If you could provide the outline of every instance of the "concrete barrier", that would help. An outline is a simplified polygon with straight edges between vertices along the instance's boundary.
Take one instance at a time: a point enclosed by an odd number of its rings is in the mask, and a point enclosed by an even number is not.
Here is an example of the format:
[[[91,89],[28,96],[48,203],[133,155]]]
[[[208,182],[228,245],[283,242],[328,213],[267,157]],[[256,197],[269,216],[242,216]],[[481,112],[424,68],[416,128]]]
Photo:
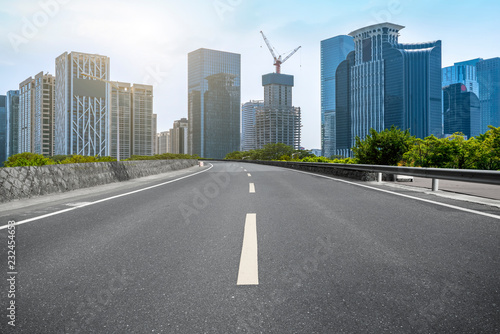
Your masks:
[[[63,192],[116,182],[125,181],[136,178],[163,173],[174,170],[182,169],[197,165],[199,161],[192,159],[181,159],[177,160],[147,160],[91,163],[50,165],[31,167],[0,168],[0,203],[53,193]]]

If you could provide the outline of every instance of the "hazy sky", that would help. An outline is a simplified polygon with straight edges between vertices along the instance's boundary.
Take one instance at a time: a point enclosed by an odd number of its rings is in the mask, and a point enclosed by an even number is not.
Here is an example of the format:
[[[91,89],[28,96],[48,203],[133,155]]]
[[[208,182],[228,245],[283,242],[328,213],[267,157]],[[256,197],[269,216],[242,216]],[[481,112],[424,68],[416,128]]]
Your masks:
[[[282,0],[134,0],[0,0],[0,95],[18,87],[20,82],[42,71],[55,74],[55,58],[67,50],[105,55],[111,57],[111,80],[154,85],[154,112],[158,114],[158,132],[168,130],[176,119],[187,116],[187,53],[200,48],[208,48],[242,54],[242,102],[263,98],[261,75],[274,71],[272,58],[259,32],[263,30],[274,47],[281,53],[287,53],[299,45],[303,48],[283,65],[282,73],[294,75],[293,104],[302,108],[302,146],[309,148],[320,148],[320,41],[338,35],[345,34],[364,26],[387,21],[405,26],[401,32],[400,43],[410,43],[443,40],[443,66],[451,65],[455,62],[480,57],[485,58],[500,57],[500,0],[455,1],[443,0],[366,0],[359,1],[315,0],[306,1]]]

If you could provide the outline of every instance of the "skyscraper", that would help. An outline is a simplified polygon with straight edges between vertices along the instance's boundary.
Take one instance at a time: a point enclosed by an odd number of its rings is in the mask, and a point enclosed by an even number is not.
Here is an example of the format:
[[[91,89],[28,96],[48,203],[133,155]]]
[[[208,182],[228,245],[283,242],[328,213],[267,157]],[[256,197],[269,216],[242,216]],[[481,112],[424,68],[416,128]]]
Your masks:
[[[201,157],[214,158],[224,158],[227,153],[239,150],[240,144],[240,107],[241,103],[240,92],[240,71],[241,58],[239,54],[201,48],[188,54],[188,119],[189,125],[188,136],[189,154],[196,154]]]
[[[33,134],[34,136],[32,152],[48,156],[54,155],[54,119],[55,97],[54,91],[55,87],[55,79],[53,75],[40,73],[34,77],[34,103],[33,107],[34,117],[34,128]]]
[[[116,158],[118,154],[118,147],[119,145],[120,159],[118,160],[128,159],[132,154],[132,129],[131,125],[132,113],[132,95],[131,83],[121,82],[112,82],[114,83],[107,88],[111,91],[110,110],[110,119],[109,123],[110,129],[109,155]],[[119,110],[119,123],[118,120],[118,108]],[[118,139],[118,132],[119,134],[119,142]]]
[[[481,133],[488,131],[488,124],[496,127],[500,127],[500,57],[487,59],[477,63],[477,72],[479,87],[479,97],[481,109]]]
[[[158,133],[158,154],[171,153],[170,144],[170,131],[165,131]]]
[[[173,127],[170,131],[171,149],[171,153],[178,154],[188,154],[188,121],[186,118],[182,118],[173,122]]]
[[[398,43],[399,31],[405,27],[390,23],[381,23],[356,30],[348,34],[354,38],[355,48],[352,60],[344,60],[343,65],[343,71],[349,71],[349,85],[350,143],[350,147],[354,146],[356,136],[364,139],[371,128],[380,131],[393,125],[403,130],[409,129],[411,134],[422,139],[432,134],[442,136],[441,45],[440,41],[426,43],[406,44]],[[346,129],[339,129],[347,124],[337,122],[337,133]],[[336,83],[345,85],[345,75]]]
[[[0,95],[0,166],[3,166],[4,161],[7,160],[7,143],[8,134],[7,111],[7,97],[4,95]]]
[[[132,155],[144,155],[151,156],[153,152],[152,133],[153,125],[152,127],[153,109],[153,86],[151,85],[133,84],[132,89]]]
[[[153,113],[152,116],[152,155],[154,155],[158,154],[158,150],[157,131],[157,114]]]
[[[35,114],[33,109],[34,101],[34,79],[31,77],[20,83],[19,88],[19,153],[28,152],[32,152],[34,145],[34,130],[33,132]]]
[[[19,153],[19,90],[12,90],[7,92],[6,98],[7,110],[7,158],[18,153]]]
[[[109,80],[110,62],[109,58],[105,56],[75,52],[69,53],[65,52],[55,60],[56,73],[55,92],[56,96],[55,117],[55,154],[76,154],[92,156],[94,155],[105,156],[109,155],[109,94],[108,85],[102,81],[91,79],[83,74],[91,75],[104,80]]]
[[[292,106],[292,88],[294,85],[294,76],[277,73],[271,73],[262,76],[262,84],[264,88],[264,106],[257,109],[256,114],[256,124],[255,128],[256,136],[256,148],[259,149],[267,144],[274,143],[282,143],[293,147],[296,149],[300,149],[301,131],[301,108]]]
[[[477,72],[476,67],[477,63],[483,60],[482,58],[477,58],[471,60],[460,62],[456,62],[453,66],[449,66],[442,69],[442,87],[448,86],[452,84],[459,83],[464,84],[467,88],[467,92],[472,92],[478,96],[479,96],[479,85],[477,79]]]
[[[255,129],[256,123],[256,113],[257,109],[264,106],[264,101],[260,100],[254,100],[247,102],[242,105],[242,126],[241,149],[243,151],[247,151],[256,149],[256,133]]]
[[[475,93],[467,91],[467,86],[461,83],[455,83],[443,88],[444,132],[445,135],[450,135],[456,132],[460,132],[469,138],[480,134],[480,103],[478,98]]]
[[[342,35],[321,41],[321,135],[322,155],[328,157],[335,155],[336,145],[336,73],[338,65],[345,60],[350,51],[354,51],[354,42],[352,36]]]

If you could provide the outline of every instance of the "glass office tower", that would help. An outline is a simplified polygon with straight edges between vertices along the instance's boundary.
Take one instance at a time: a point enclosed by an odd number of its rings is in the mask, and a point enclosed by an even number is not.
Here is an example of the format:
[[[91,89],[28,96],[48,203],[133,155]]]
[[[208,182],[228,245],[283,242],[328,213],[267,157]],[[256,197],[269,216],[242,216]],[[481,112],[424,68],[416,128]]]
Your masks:
[[[443,99],[444,121],[444,132],[445,136],[451,135],[456,132],[460,132],[469,138],[480,134],[480,105],[479,98],[472,92],[468,92],[466,85],[460,83],[456,83],[443,88]]]
[[[477,63],[477,72],[479,87],[479,95],[481,110],[481,133],[485,133],[488,129],[488,124],[496,127],[500,127],[500,58],[497,57],[481,61]]]
[[[242,105],[242,124],[241,147],[241,151],[247,151],[256,149],[256,110],[264,106],[264,100],[253,100],[248,102],[247,102]]]
[[[349,123],[345,119],[341,122],[336,121],[336,132],[347,134],[350,144],[347,148],[354,146],[356,137],[364,139],[372,128],[379,132],[393,125],[404,130],[408,129],[413,136],[424,138],[432,134],[442,136],[442,102],[441,79],[441,41],[425,43],[403,44],[398,43],[399,31],[405,27],[390,23],[382,23],[359,29],[348,34],[354,38],[355,46],[352,59],[346,60],[339,65],[342,74],[336,78],[336,85],[341,86],[342,96],[337,96],[336,103],[349,110]],[[344,128],[350,126],[349,132]],[[341,148],[337,142],[337,149]]]
[[[354,51],[354,41],[351,36],[342,35],[321,41],[321,134],[322,156],[329,157],[335,154],[336,146],[336,86],[335,81],[337,68],[340,63],[345,60],[350,51]]]
[[[442,69],[442,87],[448,86],[452,84],[459,83],[464,84],[466,87],[468,92],[472,92],[478,96],[479,96],[479,87],[477,79],[477,72],[476,67],[477,63],[483,60],[482,58],[477,58],[470,60],[461,62],[457,62],[452,66],[446,67]]]
[[[208,158],[223,158],[229,153],[240,149],[240,120],[241,92],[240,88],[241,72],[241,56],[238,54],[201,48],[188,54],[188,116],[189,128],[188,133],[189,153]]]

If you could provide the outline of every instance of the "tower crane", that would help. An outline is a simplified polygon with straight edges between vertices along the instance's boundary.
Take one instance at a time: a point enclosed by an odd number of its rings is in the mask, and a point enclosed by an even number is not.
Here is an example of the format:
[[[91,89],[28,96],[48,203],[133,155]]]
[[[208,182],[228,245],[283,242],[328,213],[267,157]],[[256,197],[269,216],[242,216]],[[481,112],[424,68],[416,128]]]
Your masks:
[[[263,31],[260,31],[266,44],[270,51],[274,59],[274,64],[272,64],[276,66],[276,73],[281,73],[281,64],[282,64],[297,52],[301,47],[302,46],[300,46],[295,49],[282,60],[282,55],[276,56],[274,49],[264,34]]]

